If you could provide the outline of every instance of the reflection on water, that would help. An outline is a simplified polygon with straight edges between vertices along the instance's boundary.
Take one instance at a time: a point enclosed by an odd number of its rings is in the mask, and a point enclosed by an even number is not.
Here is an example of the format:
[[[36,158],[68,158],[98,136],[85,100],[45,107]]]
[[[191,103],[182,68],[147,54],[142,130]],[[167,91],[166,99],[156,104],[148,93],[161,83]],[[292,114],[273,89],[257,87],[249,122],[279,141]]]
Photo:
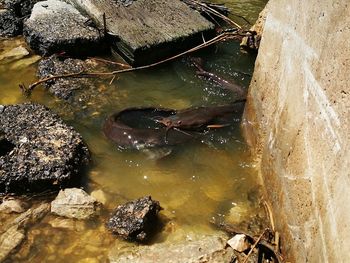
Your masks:
[[[79,100],[69,103],[56,99],[41,87],[37,87],[30,98],[23,97],[18,86],[22,82],[28,84],[35,80],[36,64],[32,64],[36,58],[29,54],[20,59],[8,60],[0,64],[0,104],[11,104],[32,101],[44,104],[51,108],[80,132],[91,150],[93,159],[88,174],[87,186],[89,191],[101,189],[106,193],[106,209],[98,219],[87,222],[65,221],[57,223],[54,216],[47,217],[41,224],[30,230],[28,239],[15,258],[18,262],[104,262],[109,248],[115,242],[121,246],[131,246],[125,242],[117,240],[106,231],[103,224],[112,208],[124,201],[148,195],[159,201],[164,209],[161,213],[173,223],[157,236],[155,242],[159,242],[173,233],[172,228],[188,231],[207,232],[215,231],[210,227],[209,221],[215,216],[227,217],[233,224],[251,220],[256,214],[261,212],[258,202],[259,183],[246,147],[241,137],[238,124],[214,135],[211,139],[204,142],[196,141],[190,144],[171,148],[172,154],[160,160],[156,160],[157,152],[120,151],[102,135],[101,126],[108,115],[124,108],[136,106],[157,106],[180,109],[192,106],[230,103],[234,98],[230,92],[221,89],[195,76],[195,69],[184,59],[154,69],[120,75],[111,85],[109,79],[97,83],[97,94],[85,94],[83,90]],[[239,53],[239,43],[222,43],[212,50],[199,53],[204,58],[205,68],[247,87],[252,73],[255,57]],[[260,0],[230,1],[215,1],[225,3],[236,12],[254,21],[266,1]],[[0,52],[2,53],[20,45],[25,45],[20,39],[0,41]]]

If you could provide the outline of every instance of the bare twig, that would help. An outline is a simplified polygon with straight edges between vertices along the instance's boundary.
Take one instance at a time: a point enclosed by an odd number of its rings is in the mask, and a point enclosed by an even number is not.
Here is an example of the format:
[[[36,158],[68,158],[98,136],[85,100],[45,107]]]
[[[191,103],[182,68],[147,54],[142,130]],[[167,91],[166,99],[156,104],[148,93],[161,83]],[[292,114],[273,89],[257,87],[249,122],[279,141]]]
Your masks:
[[[244,20],[245,22],[251,26],[252,26],[252,23],[247,19],[243,16],[237,14],[230,11],[230,14],[234,16],[238,17]]]
[[[89,59],[101,62],[108,64],[110,64],[120,66],[126,68],[131,68],[131,66],[127,64],[122,63],[114,61],[101,58],[93,57],[88,57]]]
[[[51,76],[41,79],[33,83],[27,88],[23,85],[25,84],[21,84],[20,87],[28,96],[34,88],[40,84],[53,80],[61,78],[67,78],[71,77],[76,78],[81,78],[86,77],[83,71],[82,71],[75,73],[71,73],[59,75]]]
[[[263,201],[264,206],[269,217],[272,230],[275,231],[275,225],[273,216],[271,207],[270,206],[266,201]]]
[[[257,246],[266,232],[267,231],[269,230],[267,229],[266,228],[263,232],[255,242],[251,248],[245,259],[243,263],[246,263],[248,260],[255,247]]]
[[[213,8],[209,6],[205,3],[194,0],[184,0],[184,2],[195,7],[195,6],[200,7],[204,10],[220,18],[229,24],[230,24],[240,29],[242,29],[242,27],[237,23],[232,20],[226,16],[222,14]]]
[[[109,83],[110,86],[114,81],[116,77],[116,75],[114,75]]]
[[[104,35],[106,38],[107,34],[106,19],[106,15],[104,12],[103,14],[103,25]]]
[[[233,39],[237,36],[238,32],[225,32],[197,46],[174,56],[168,58],[148,65],[132,68],[127,68],[113,71],[105,72],[83,72],[83,71],[76,73],[65,74],[52,76],[41,79],[33,83],[27,88],[24,89],[29,93],[37,86],[48,81],[63,78],[76,78],[99,77],[105,77],[114,75],[124,73],[141,70],[146,69],[157,66],[176,59],[183,56],[194,52],[219,42],[224,41],[229,39]]]

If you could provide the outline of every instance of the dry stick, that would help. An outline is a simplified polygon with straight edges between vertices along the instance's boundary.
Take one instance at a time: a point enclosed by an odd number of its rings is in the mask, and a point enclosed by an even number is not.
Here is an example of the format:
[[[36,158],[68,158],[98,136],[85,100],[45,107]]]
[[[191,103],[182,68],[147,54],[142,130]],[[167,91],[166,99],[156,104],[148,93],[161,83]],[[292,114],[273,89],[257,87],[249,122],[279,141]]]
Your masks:
[[[270,206],[265,200],[263,203],[266,210],[268,214],[270,220],[271,226],[273,231],[275,231],[275,225],[273,216],[271,207]]]
[[[105,63],[109,64],[116,65],[126,68],[131,68],[131,66],[127,64],[122,63],[114,61],[101,58],[89,57],[87,58],[89,59]]]
[[[259,237],[251,248],[245,259],[243,263],[246,263],[248,260],[255,247],[256,247],[262,238],[263,236],[266,232],[267,231],[269,230],[267,229],[265,229],[261,235]]]
[[[235,37],[237,33],[226,32],[219,35],[206,42],[199,45],[186,51],[161,61],[157,62],[147,65],[134,68],[128,68],[114,71],[106,72],[89,72],[83,73],[85,72],[74,73],[59,75],[47,77],[39,80],[33,83],[28,87],[27,92],[31,92],[35,87],[45,82],[61,78],[65,78],[70,77],[74,78],[97,77],[108,76],[135,71],[140,70],[151,68],[178,58],[187,54],[192,53],[199,50],[219,42]]]
[[[214,9],[208,6],[207,4],[203,3],[193,0],[187,0],[188,2],[193,4],[194,5],[200,6],[213,14],[219,17],[228,23],[231,24],[240,29],[242,29],[242,27],[238,24],[226,16],[222,14]]]
[[[103,23],[104,37],[108,36],[107,35],[106,19],[106,15],[104,12],[103,14]]]
[[[242,19],[248,24],[251,26],[252,26],[252,23],[247,19],[243,16],[237,14],[230,11],[229,12],[230,14],[234,16],[238,17]]]
[[[116,75],[114,75],[109,83],[110,86],[114,81],[116,77]]]

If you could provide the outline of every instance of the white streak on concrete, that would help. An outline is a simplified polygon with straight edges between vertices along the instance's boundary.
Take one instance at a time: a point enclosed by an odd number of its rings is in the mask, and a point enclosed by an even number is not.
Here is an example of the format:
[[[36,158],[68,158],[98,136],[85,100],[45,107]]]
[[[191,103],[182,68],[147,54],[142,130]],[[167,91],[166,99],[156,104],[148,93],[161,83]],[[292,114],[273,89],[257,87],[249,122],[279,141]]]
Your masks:
[[[290,38],[290,42],[294,43],[292,44],[298,44],[294,48],[300,52],[304,53],[306,58],[309,59],[317,59],[318,55],[313,48],[310,47],[305,41],[290,25],[283,23],[279,20],[275,18],[274,18],[272,14],[270,14],[267,18],[264,31],[271,31],[275,33],[273,34],[278,34],[282,37],[286,36],[287,34]]]
[[[340,151],[342,142],[341,138],[337,132],[337,131],[333,129],[333,125],[334,126],[340,127],[340,121],[338,115],[330,105],[330,103],[326,95],[323,90],[320,86],[309,68],[307,64],[304,64],[304,70],[306,79],[305,80],[306,87],[313,97],[319,108],[320,113],[322,118],[324,119],[326,123],[325,127],[327,132],[331,135],[334,140],[334,145],[333,150],[336,152]]]

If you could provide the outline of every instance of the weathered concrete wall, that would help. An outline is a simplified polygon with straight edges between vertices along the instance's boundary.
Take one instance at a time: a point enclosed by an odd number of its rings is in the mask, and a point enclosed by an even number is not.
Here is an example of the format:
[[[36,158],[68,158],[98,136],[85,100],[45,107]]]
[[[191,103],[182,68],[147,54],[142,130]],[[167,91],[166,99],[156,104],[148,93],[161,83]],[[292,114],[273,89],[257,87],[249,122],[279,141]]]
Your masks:
[[[275,216],[276,226],[284,235],[283,245],[293,262],[345,262],[349,260],[350,230],[350,196],[348,192],[350,188],[350,25],[350,0],[321,1],[317,0],[271,0],[261,44],[249,93],[243,126],[249,142],[260,160],[260,169]]]

